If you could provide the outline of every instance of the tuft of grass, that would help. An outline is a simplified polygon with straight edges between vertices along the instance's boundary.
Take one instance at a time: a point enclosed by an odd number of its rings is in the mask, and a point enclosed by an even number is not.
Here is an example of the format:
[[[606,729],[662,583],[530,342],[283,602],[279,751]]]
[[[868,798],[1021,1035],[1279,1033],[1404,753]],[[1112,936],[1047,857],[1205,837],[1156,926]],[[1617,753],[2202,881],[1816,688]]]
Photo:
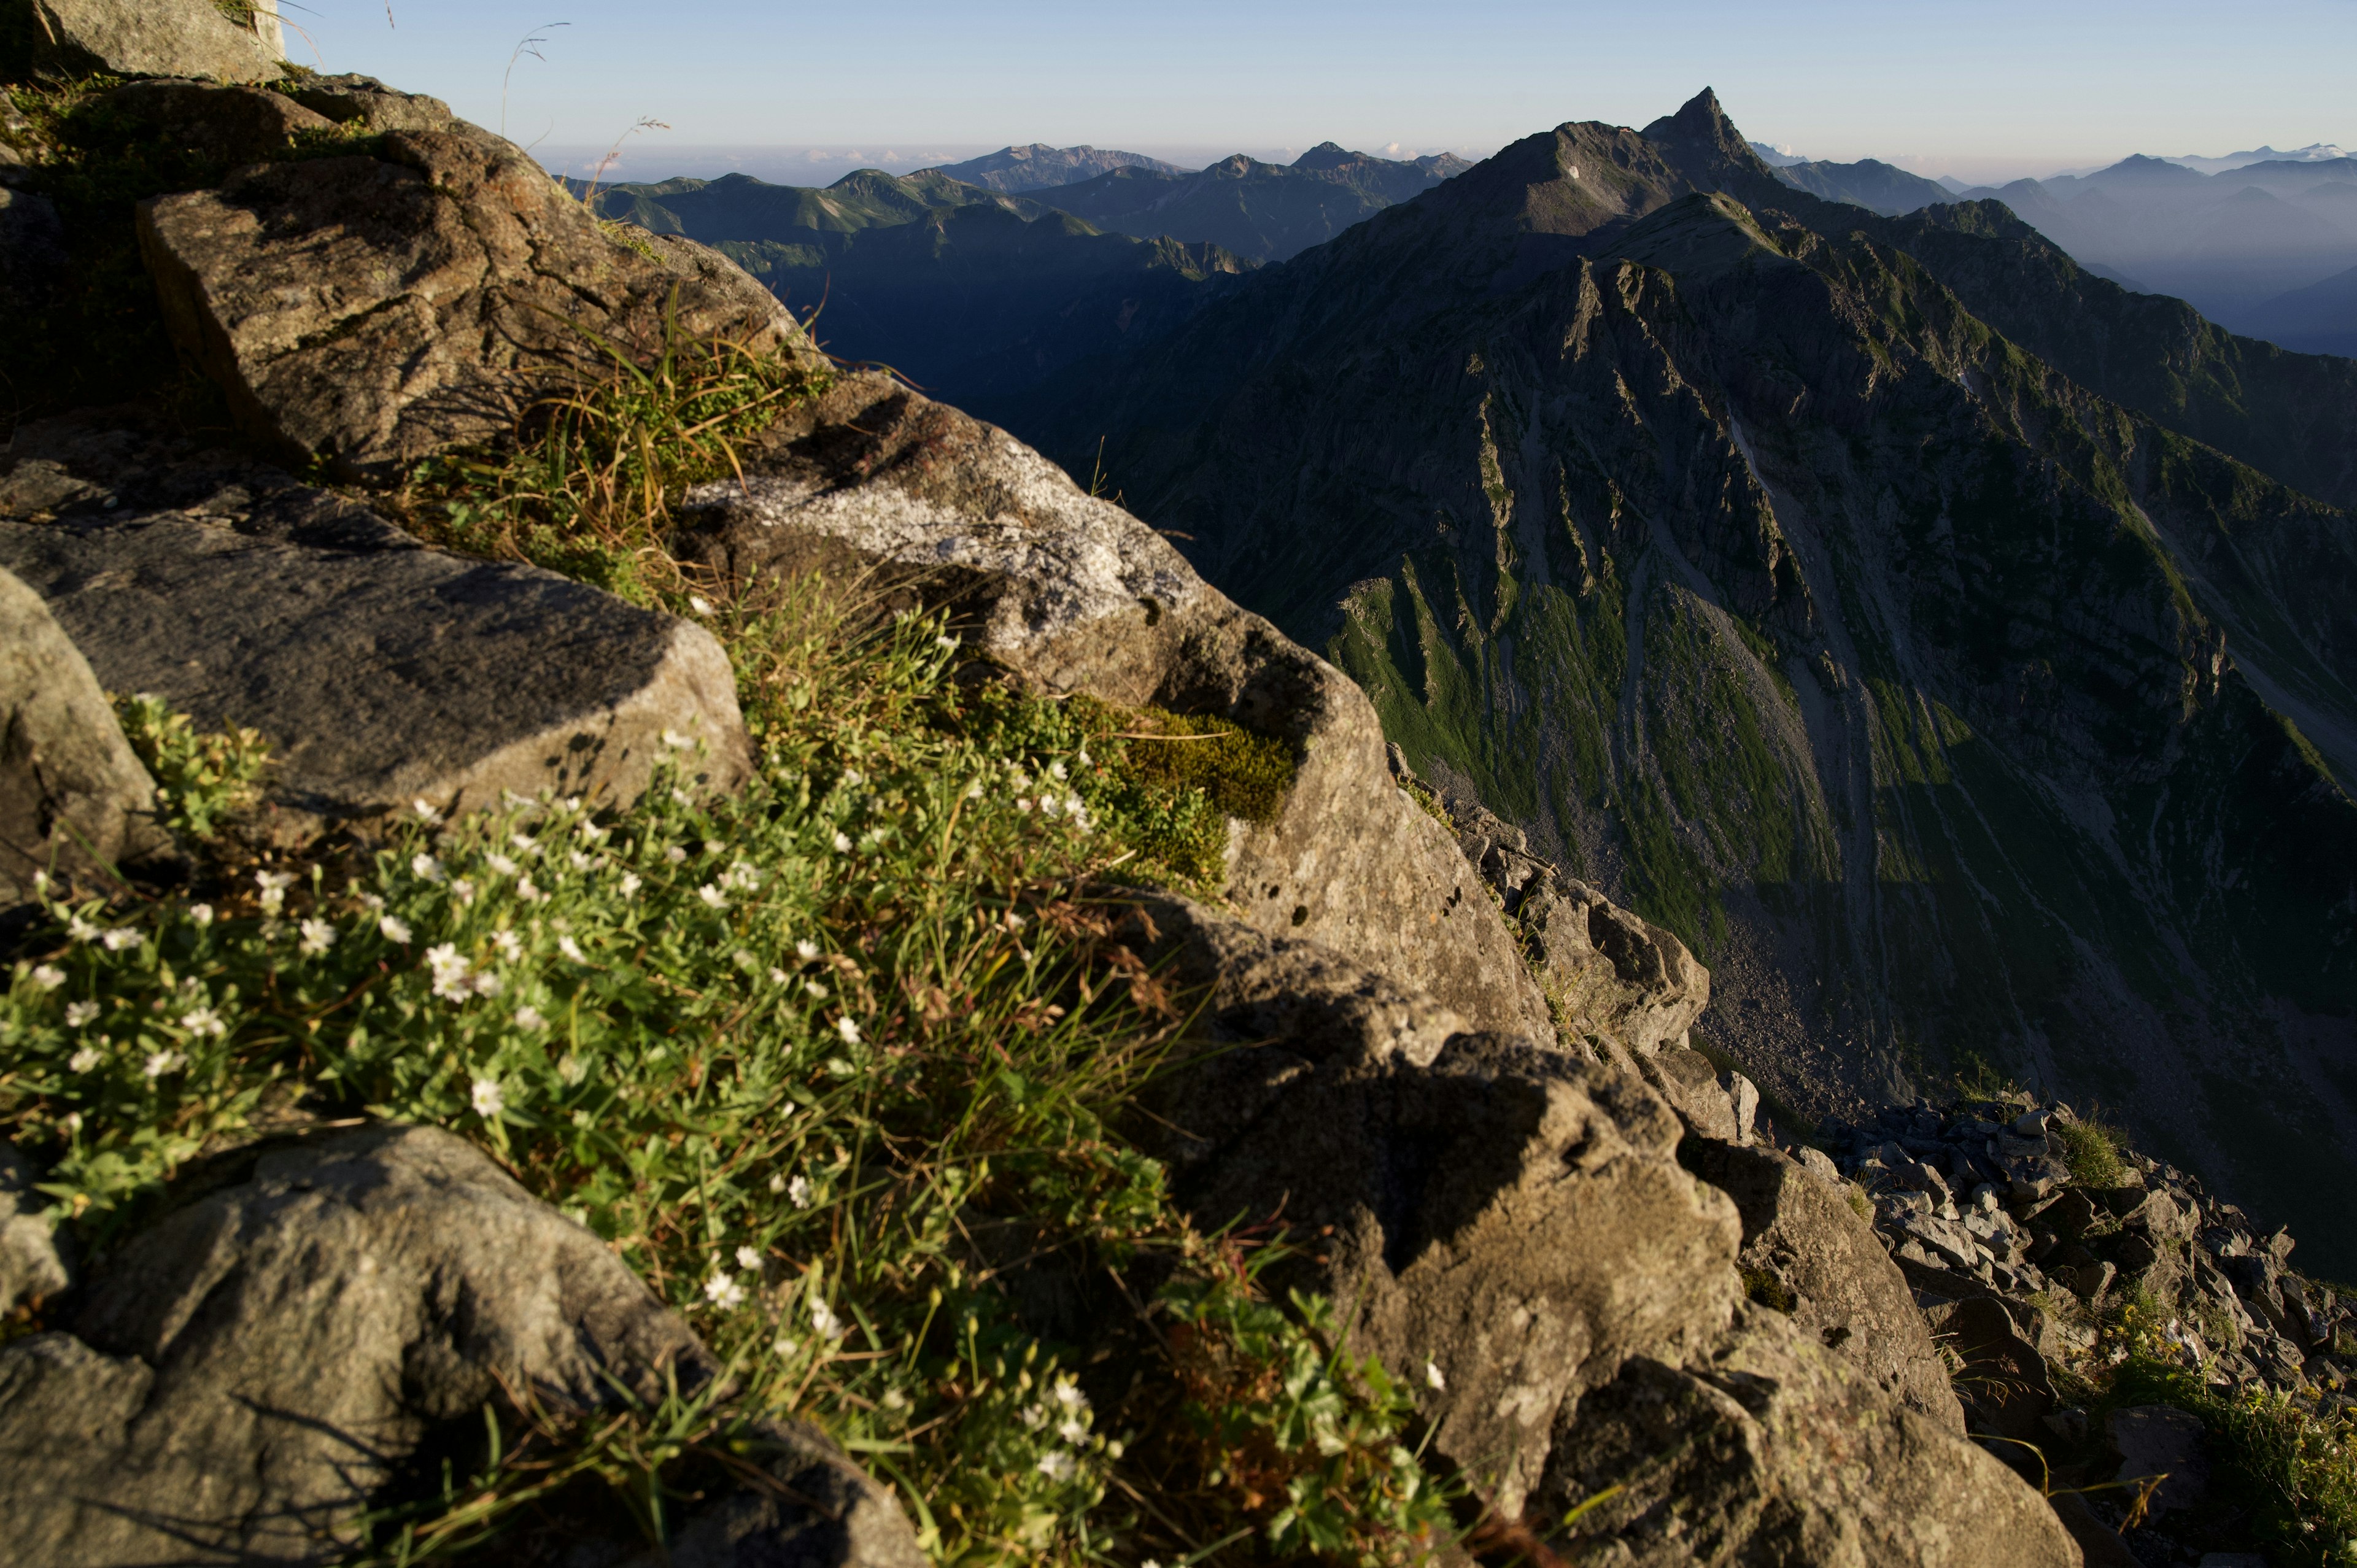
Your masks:
[[[2050,1128],[2062,1139],[2066,1160],[2073,1184],[2097,1188],[2116,1187],[2124,1178],[2126,1168],[2116,1139],[2108,1130],[2089,1121],[2057,1121]]]
[[[2105,1408],[2160,1402],[2184,1410],[2202,1420],[2222,1491],[2249,1516],[2240,1533],[2287,1568],[2357,1568],[2357,1414],[2321,1417],[2283,1393],[2255,1388],[2230,1396],[2209,1386],[2196,1371],[2176,1361],[2141,1351],[2129,1357],[2112,1379]]]

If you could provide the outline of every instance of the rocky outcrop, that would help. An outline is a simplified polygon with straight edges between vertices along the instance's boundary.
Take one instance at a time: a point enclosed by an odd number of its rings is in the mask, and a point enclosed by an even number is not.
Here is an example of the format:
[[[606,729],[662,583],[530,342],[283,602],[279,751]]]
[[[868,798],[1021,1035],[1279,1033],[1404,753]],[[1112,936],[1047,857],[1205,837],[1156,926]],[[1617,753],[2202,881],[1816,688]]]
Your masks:
[[[281,77],[281,39],[277,16],[266,3],[251,13],[244,27],[229,19],[210,0],[0,0],[0,63],[79,75],[98,71],[124,75],[200,77],[236,82],[272,81]]]
[[[1781,1161],[1796,1187],[1758,1169],[1727,1180],[1738,1200],[1679,1165],[1680,1119],[1631,1069],[1466,1029],[1428,999],[1314,943],[1266,935],[1178,900],[1146,906],[1170,975],[1204,994],[1187,1063],[1165,1077],[1139,1133],[1170,1160],[1178,1193],[1206,1223],[1275,1219],[1297,1237],[1317,1236],[1315,1254],[1280,1266],[1353,1308],[1351,1337],[1415,1390],[1437,1452],[1469,1474],[1499,1517],[1555,1520],[1609,1486],[1625,1488],[1610,1508],[1583,1513],[1573,1541],[1619,1553],[1607,1561],[2074,1564],[2079,1559],[2051,1510],[2005,1467],[1966,1444],[1920,1316],[1861,1219],[1781,1155],[1733,1148],[1727,1161]],[[1738,1251],[1758,1247],[1813,1293],[1805,1316],[1741,1306]]]
[[[1873,1386],[1776,1313],[1751,1306],[1711,1354],[1687,1369],[1633,1359],[1612,1382],[1584,1400],[1555,1445],[1538,1502],[1555,1516],[1601,1497],[1570,1526],[1570,1544],[1601,1553],[1594,1560],[1661,1568],[1694,1563],[1762,1563],[2080,1568],[2082,1554],[2048,1503],[1996,1459],[1910,1410],[1892,1410]]]
[[[1381,735],[1365,696],[1345,677],[1204,584],[1168,542],[1113,504],[1085,494],[1059,469],[1009,436],[878,375],[850,375],[744,454],[744,479],[715,482],[689,494],[683,553],[726,576],[747,579],[827,571],[921,603],[948,605],[971,649],[1036,689],[1219,715],[1295,746],[1297,776],[1275,822],[1232,823],[1227,858],[1229,898],[1256,929],[1320,940],[1351,959],[1423,989],[1476,1027],[1552,1035],[1544,1002],[1482,889],[1442,830],[1387,782]]]
[[[72,1281],[67,1251],[44,1214],[46,1205],[35,1188],[36,1172],[8,1144],[0,1140],[0,1317],[65,1291]]]
[[[1800,1330],[1832,1348],[1912,1410],[1947,1431],[1962,1434],[1965,1424],[1949,1375],[1902,1273],[1886,1254],[1868,1219],[1851,1207],[1843,1187],[1810,1172],[1781,1151],[1695,1138],[1680,1146],[1681,1163],[1733,1199],[1741,1218],[1744,1244],[1737,1261],[1751,1296],[1774,1307]]]
[[[452,119],[436,129],[389,129],[355,155],[246,166],[220,188],[157,197],[139,208],[139,237],[174,338],[187,357],[226,394],[243,429],[288,453],[326,459],[347,472],[391,478],[407,463],[449,446],[504,434],[556,368],[598,363],[600,338],[640,350],[660,340],[667,317],[694,337],[725,336],[766,348],[800,341],[791,319],[770,294],[716,254],[678,237],[613,238],[522,151],[480,129]],[[317,123],[434,124],[437,105],[342,78],[309,91]]]
[[[0,569],[0,909],[12,908],[31,897],[35,876],[46,873],[78,880],[113,881],[117,866],[166,854],[170,841],[154,821],[155,785],[127,743],[92,669],[35,591],[5,569]]]
[[[430,550],[364,509],[261,466],[144,437],[138,431],[65,420],[23,429],[0,461],[0,562],[40,596],[105,688],[156,693],[207,727],[253,726],[270,742],[276,765],[267,779],[279,836],[305,837],[333,822],[365,822],[424,801],[438,809],[497,804],[506,789],[634,800],[662,757],[678,757],[712,789],[732,787],[750,766],[729,664],[709,632],[540,569],[461,559]]]
[[[714,1373],[710,1353],[594,1235],[533,1199],[463,1139],[432,1129],[375,1126],[279,1143],[183,1181],[178,1207],[94,1269],[65,1325],[0,1348],[0,1507],[19,1560],[61,1568],[118,1568],[204,1558],[307,1563],[352,1543],[361,1509],[457,1426],[479,1430],[484,1404],[527,1397],[555,1414],[606,1409],[619,1390],[659,1401],[670,1377],[690,1389]],[[763,1501],[801,1552],[766,1561],[909,1568],[922,1561],[891,1498],[812,1432],[780,1434],[779,1466],[802,1499]]]

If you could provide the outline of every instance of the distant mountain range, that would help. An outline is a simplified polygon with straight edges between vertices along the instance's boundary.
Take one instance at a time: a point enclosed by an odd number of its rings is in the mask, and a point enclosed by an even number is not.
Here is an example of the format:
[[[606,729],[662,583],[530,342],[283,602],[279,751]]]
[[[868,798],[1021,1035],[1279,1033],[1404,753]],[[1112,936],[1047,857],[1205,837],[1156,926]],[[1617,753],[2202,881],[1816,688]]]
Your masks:
[[[1292,256],[1471,166],[1449,154],[1406,161],[1378,158],[1328,142],[1283,166],[1235,155],[1193,175],[1130,153],[1032,145],[905,177],[862,170],[822,189],[774,185],[743,176],[615,185],[590,195],[598,214],[721,248],[799,310],[824,305],[817,334],[837,355],[889,365],[921,386],[985,415],[1024,387],[1072,361],[1172,328],[1257,263]],[[959,170],[1001,183],[996,188],[957,177]]]
[[[1022,147],[1010,146],[984,156],[920,172],[938,174],[960,182],[1006,194],[1073,185],[1122,167],[1135,167],[1175,177],[1185,174],[1178,166],[1136,154],[1101,150],[1086,145],[1060,149],[1037,143]]]
[[[2280,151],[2266,146],[2217,157],[2186,155],[2166,160],[2207,174],[2229,172],[2255,164],[2276,161],[2309,162],[2338,160],[2350,155],[2339,145],[2319,143],[2290,151]]]
[[[1476,795],[1564,865],[1683,936],[1714,970],[1701,1045],[1812,1114],[1954,1071],[2017,1078],[2126,1120],[2146,1143],[2300,1233],[2321,1266],[2357,1271],[2347,1194],[2357,1182],[2357,365],[2232,337],[2183,305],[2094,278],[1997,201],[1943,202],[1899,218],[1820,199],[1756,157],[1708,93],[1642,130],[1577,122],[1541,134],[1297,257],[1251,272],[1176,328],[1047,377],[1003,419],[1083,475],[1095,466],[1215,584],[1353,675],[1416,770]]]

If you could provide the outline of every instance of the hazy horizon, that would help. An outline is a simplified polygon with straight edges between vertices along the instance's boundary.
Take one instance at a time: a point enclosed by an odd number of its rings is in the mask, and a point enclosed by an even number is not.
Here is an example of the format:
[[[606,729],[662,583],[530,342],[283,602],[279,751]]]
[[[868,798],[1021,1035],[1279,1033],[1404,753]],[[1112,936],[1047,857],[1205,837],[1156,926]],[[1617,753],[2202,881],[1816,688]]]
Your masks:
[[[1058,1],[991,10],[919,0],[889,16],[717,0],[650,14],[621,0],[318,0],[287,14],[295,59],[447,98],[459,113],[542,150],[601,154],[635,120],[665,122],[625,148],[634,177],[657,177],[663,153],[802,154],[813,148],[888,152],[1083,143],[1148,154],[1304,148],[1328,139],[1372,153],[1394,146],[1476,156],[1570,119],[1643,125],[1710,84],[1747,135],[1833,162],[1875,156],[1916,173],[1987,183],[2110,163],[2132,153],[2180,156],[2357,139],[2340,63],[2357,55],[2357,2],[2285,0],[2264,29],[2222,24],[2214,6],[2184,0],[2003,0],[1976,8],[1966,29],[1948,11],[1897,10],[1855,0],[1770,9],[1719,0],[1670,0],[1639,13],[1596,5],[1480,0],[1438,14],[1383,0],[1346,7],[1318,0],[1281,8],[1209,0],[1183,16]],[[536,35],[539,59],[514,51]]]

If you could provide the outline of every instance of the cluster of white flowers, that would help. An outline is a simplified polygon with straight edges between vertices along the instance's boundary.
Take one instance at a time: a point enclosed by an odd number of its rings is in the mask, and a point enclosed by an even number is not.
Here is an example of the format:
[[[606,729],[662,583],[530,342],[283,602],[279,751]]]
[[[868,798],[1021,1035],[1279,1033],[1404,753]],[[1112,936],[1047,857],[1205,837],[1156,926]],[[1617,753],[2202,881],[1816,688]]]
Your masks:
[[[308,918],[300,922],[299,950],[306,954],[315,956],[325,953],[333,946],[339,936],[335,929],[327,919]]]
[[[199,1005],[179,1016],[179,1026],[196,1037],[221,1037],[227,1033],[227,1023],[211,1005]]]
[[[429,949],[425,956],[433,980],[433,994],[443,999],[459,1003],[476,995],[497,996],[502,987],[500,977],[488,972],[476,971],[471,961],[458,951],[453,943],[442,943]],[[502,932],[502,936],[512,937],[512,933]]]
[[[100,1012],[99,1004],[91,1000],[70,1003],[66,1009],[65,1015],[68,1026],[77,1028],[82,1027],[97,1018]]]
[[[185,1064],[185,1054],[177,1051],[165,1050],[154,1052],[147,1056],[143,1065],[143,1071],[145,1077],[152,1080],[177,1070]]]
[[[1053,1449],[1040,1457],[1035,1467],[1052,1481],[1060,1483],[1071,1480],[1079,1472],[1079,1459],[1072,1450],[1086,1444],[1092,1434],[1092,1413],[1090,1401],[1071,1374],[1061,1374],[1046,1389],[1043,1400],[1023,1410],[1020,1416],[1026,1426],[1035,1431],[1051,1426],[1057,1437],[1072,1447]]]
[[[43,963],[36,966],[30,971],[29,977],[32,983],[45,991],[54,991],[65,985],[68,977],[63,970],[54,965]]]

